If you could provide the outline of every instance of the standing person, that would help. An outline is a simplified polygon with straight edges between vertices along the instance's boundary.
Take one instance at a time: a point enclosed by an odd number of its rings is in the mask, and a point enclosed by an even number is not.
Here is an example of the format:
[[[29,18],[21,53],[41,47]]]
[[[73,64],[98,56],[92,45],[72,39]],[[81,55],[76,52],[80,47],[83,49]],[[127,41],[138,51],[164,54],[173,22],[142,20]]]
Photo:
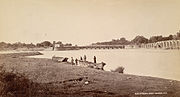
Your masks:
[[[83,61],[83,59],[84,58],[80,57],[80,60]]]
[[[78,65],[78,59],[76,57],[75,61],[75,65]]]
[[[86,55],[84,55],[84,61],[86,61]]]
[[[71,59],[71,64],[74,65],[74,60],[72,56]]]
[[[94,56],[94,63],[96,63],[96,56]]]

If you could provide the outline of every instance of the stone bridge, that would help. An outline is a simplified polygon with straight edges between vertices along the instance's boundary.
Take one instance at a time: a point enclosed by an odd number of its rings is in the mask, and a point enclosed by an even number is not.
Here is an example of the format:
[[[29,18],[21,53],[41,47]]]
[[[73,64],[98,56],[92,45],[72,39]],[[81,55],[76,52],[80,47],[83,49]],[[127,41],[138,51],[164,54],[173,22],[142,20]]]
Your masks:
[[[160,41],[155,43],[151,43],[138,45],[97,45],[81,46],[70,46],[66,47],[68,46],[62,46],[64,47],[54,45],[54,48],[56,48],[52,50],[72,50],[87,49],[119,49],[134,48],[146,48],[148,49],[153,48],[168,49],[180,49],[180,40],[168,40],[166,41]]]
[[[169,40],[165,41],[161,41],[154,43],[143,44],[139,47],[144,48],[156,48],[169,49],[180,49],[180,40]]]

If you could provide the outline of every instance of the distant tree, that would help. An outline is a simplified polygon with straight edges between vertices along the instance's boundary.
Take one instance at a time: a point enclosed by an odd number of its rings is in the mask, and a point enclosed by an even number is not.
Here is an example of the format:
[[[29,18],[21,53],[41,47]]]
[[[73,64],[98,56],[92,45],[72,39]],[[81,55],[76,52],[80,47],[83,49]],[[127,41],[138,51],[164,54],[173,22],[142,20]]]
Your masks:
[[[42,47],[44,46],[40,43],[38,43],[37,42],[36,47]]]
[[[13,47],[12,46],[12,44],[8,43],[7,44],[7,48]]]
[[[149,43],[159,42],[157,41],[163,41],[163,37],[161,36],[152,36],[151,38],[150,36]]]
[[[27,49],[28,48],[31,48],[36,47],[33,43],[29,44],[26,44]]]
[[[173,40],[173,35],[169,35],[168,38],[168,40]]]
[[[15,42],[17,43],[13,43],[12,46],[14,48],[22,48],[23,47],[23,43],[19,42]]]
[[[63,47],[64,46],[62,42],[60,41],[59,41],[55,43],[60,45],[60,47]]]
[[[52,43],[48,41],[43,41],[45,42],[37,43],[36,46],[39,47],[52,47],[53,44]]]
[[[131,44],[137,44],[138,45],[144,43],[148,43],[148,39],[143,36],[136,36],[131,42]]]
[[[64,44],[60,41],[57,41],[59,42],[55,42],[58,44]]]
[[[65,43],[67,44],[64,44],[64,46],[71,46],[73,45],[69,43]]]
[[[179,31],[176,36],[176,40],[177,38],[179,41],[180,37],[180,31]]]
[[[4,42],[0,42],[0,48],[6,48],[8,44]]]
[[[163,40],[164,41],[168,40],[172,40],[175,39],[173,35],[169,35],[168,37],[163,37],[162,41]]]
[[[119,39],[112,39],[112,41],[105,42],[101,42],[93,43],[93,45],[126,45],[130,43],[130,42],[123,37]]]
[[[124,45],[126,45],[130,43],[127,39],[126,41],[126,38],[122,37],[121,39],[120,37],[119,44]]]
[[[116,40],[117,39],[112,39],[112,42],[115,42]]]

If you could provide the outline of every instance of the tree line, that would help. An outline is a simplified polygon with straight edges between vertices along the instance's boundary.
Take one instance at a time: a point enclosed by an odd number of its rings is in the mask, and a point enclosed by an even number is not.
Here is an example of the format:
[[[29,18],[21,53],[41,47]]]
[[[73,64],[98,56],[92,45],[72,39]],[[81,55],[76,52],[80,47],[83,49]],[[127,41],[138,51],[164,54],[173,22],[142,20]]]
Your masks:
[[[130,45],[130,44],[134,45],[145,44],[149,43],[153,43],[161,41],[174,40],[180,40],[180,32],[179,32],[175,35],[170,35],[166,37],[161,36],[163,35],[157,36],[153,36],[149,38],[149,39],[143,36],[137,36],[133,39],[130,41],[123,37],[119,39],[112,39],[111,41],[105,42],[99,42],[91,44],[93,45]]]
[[[161,36],[163,35],[157,36],[153,36],[149,38],[149,39],[143,36],[137,36],[133,39],[130,41],[123,37],[119,39],[112,39],[111,41],[103,42],[99,42],[91,44],[93,45],[128,45],[133,44],[131,45],[137,44],[135,45],[143,44],[152,43],[161,41],[172,40],[180,40],[180,32],[179,32],[175,35],[170,35],[166,37]],[[15,49],[20,48],[38,48],[42,47],[44,48],[53,47],[53,43],[52,43],[49,41],[43,41],[43,42],[35,44],[31,43],[29,44],[18,42],[14,43],[10,43],[0,42],[0,49],[5,48],[11,48]],[[61,47],[66,46],[72,46],[72,44],[70,43],[63,44],[61,41],[57,41],[59,42],[56,42],[57,45],[58,43]]]
[[[49,41],[43,41],[43,42],[35,44],[32,43],[28,44],[19,42],[13,43],[0,42],[0,48],[11,48],[15,49],[20,48],[38,48],[43,47],[44,48],[53,47],[53,43],[52,43]],[[57,43],[58,43],[62,46],[71,46],[73,45],[69,43],[63,44],[62,42],[58,41]]]

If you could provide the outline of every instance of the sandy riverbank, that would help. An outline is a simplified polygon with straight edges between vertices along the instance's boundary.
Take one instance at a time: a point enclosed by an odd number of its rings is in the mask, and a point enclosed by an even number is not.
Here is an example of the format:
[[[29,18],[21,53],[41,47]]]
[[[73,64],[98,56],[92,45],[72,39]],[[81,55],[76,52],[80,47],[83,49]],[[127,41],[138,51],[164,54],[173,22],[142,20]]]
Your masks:
[[[158,78],[141,76],[122,74],[105,71],[97,70],[89,68],[85,68],[71,65],[67,63],[58,63],[54,62],[50,59],[27,58],[26,56],[38,55],[42,53],[34,52],[27,53],[7,54],[0,54],[0,66],[3,66],[3,70],[7,73],[11,72],[10,73],[23,76],[27,80],[25,85],[27,85],[27,91],[23,92],[16,92],[16,90],[9,90],[7,93],[13,97],[13,95],[21,95],[21,97],[28,96],[45,97],[43,96],[58,97],[62,97],[66,96],[71,97],[90,97],[94,96],[106,97],[180,97],[180,82],[178,81],[164,79]],[[1,78],[0,83],[1,88],[5,82]],[[18,85],[21,81],[20,81],[16,81]]]

